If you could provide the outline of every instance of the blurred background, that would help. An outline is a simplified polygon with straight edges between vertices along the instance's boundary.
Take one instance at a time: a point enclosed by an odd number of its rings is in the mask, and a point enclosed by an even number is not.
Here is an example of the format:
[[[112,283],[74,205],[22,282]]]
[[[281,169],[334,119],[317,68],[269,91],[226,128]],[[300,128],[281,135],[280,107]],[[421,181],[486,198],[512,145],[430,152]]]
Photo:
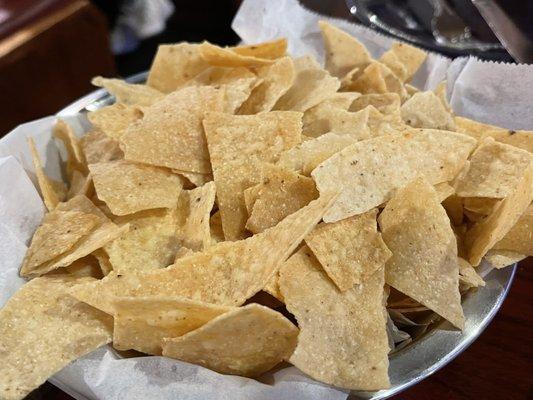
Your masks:
[[[96,75],[125,77],[148,69],[158,44],[185,41],[197,41],[208,40],[219,45],[234,45],[239,39],[229,26],[242,1],[234,0],[0,0],[0,137],[20,123],[55,113],[69,103],[92,90],[89,79]],[[470,54],[493,60],[531,62],[533,58],[533,1],[521,0],[301,0],[304,5],[323,14],[358,21],[388,35],[392,35],[420,46],[452,57]]]

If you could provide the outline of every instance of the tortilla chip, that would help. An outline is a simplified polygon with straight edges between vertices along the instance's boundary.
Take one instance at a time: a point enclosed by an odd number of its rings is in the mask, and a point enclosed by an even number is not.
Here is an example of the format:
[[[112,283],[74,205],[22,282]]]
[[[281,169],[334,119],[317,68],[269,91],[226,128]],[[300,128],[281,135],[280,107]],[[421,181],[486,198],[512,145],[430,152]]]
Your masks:
[[[114,314],[113,347],[119,350],[128,350],[133,349],[148,354],[161,355],[163,338],[176,338],[200,327],[214,318],[233,309],[232,307],[228,307],[194,301],[178,297],[153,296],[155,297],[118,297],[113,302]]]
[[[197,75],[204,70],[209,68],[209,64],[203,60],[199,53],[199,44],[180,43],[172,45],[159,45],[157,52],[151,66],[147,81],[147,85],[156,89],[164,93],[169,93],[179,88],[186,82]]]
[[[93,214],[89,214],[78,211],[52,211],[44,216],[42,223],[33,236],[31,244],[26,255],[21,269],[21,273],[26,274],[36,269],[41,265],[64,253],[70,249],[82,238],[86,236],[95,229],[100,222],[99,217]]]
[[[533,131],[515,130],[511,130],[471,120],[467,118],[456,116],[455,121],[457,131],[471,136],[479,140],[485,137],[492,137],[498,142],[504,143],[510,145],[532,152],[533,152]]]
[[[268,371],[291,355],[298,339],[298,328],[281,314],[267,307],[256,304],[250,304],[244,307],[234,309],[211,320],[201,327],[180,337],[163,339],[163,355],[169,357],[197,364],[221,373],[252,377],[258,376]]]
[[[209,113],[204,121],[204,125],[217,193],[218,205],[221,212],[222,222],[225,236],[227,240],[244,238],[247,215],[243,193],[245,189],[259,182],[260,177],[259,166],[261,161],[268,162],[276,162],[281,152],[294,146],[301,141],[301,113],[293,112],[269,112],[248,116],[235,116],[219,113]]]
[[[458,226],[462,224],[463,220],[463,199],[455,195],[452,195],[441,201],[442,205],[445,209],[449,217],[452,224]]]
[[[331,76],[327,71],[322,69],[317,65],[311,64],[305,56],[294,60],[295,77],[292,87],[275,103],[274,110],[282,110],[305,111],[332,96],[340,88],[340,81],[336,78]]]
[[[464,207],[465,209],[479,214],[483,216],[487,216],[493,212],[495,208],[501,200],[496,198],[477,198],[473,197],[471,198],[464,198],[463,201]]]
[[[221,219],[221,215],[220,211],[217,211],[211,216],[210,221],[210,234],[212,241],[213,244],[225,241],[224,233],[223,232]]]
[[[335,77],[341,78],[354,68],[364,68],[372,59],[370,54],[364,45],[352,36],[336,27],[324,21],[318,21],[324,43],[326,57],[325,68]]]
[[[327,133],[319,137],[311,139],[283,152],[280,157],[278,164],[280,166],[288,168],[308,176],[314,168],[333,155],[348,146],[354,144],[357,140],[349,135],[340,135],[333,133]]]
[[[380,234],[377,230],[377,208],[364,214],[346,219],[333,223],[318,225],[304,240],[320,263],[327,274],[336,285],[343,292],[364,281],[382,267],[391,256],[391,253],[383,241]]]
[[[245,206],[249,216],[252,212],[253,207],[259,195],[260,189],[261,189],[263,184],[259,183],[256,185],[248,188],[243,192],[245,205]]]
[[[406,77],[401,81],[405,82],[410,80],[423,63],[427,57],[427,53],[425,51],[405,43],[398,42],[394,42],[388,52],[394,53],[394,54],[399,62],[402,63],[406,70]]]
[[[289,361],[305,373],[322,382],[349,389],[368,390],[377,390],[389,387],[388,368],[388,356],[389,348],[386,330],[386,312],[385,307],[383,266],[363,283],[341,293],[322,270],[319,263],[307,247],[303,247],[281,267],[279,283],[288,311],[295,315],[300,329],[297,346]]]
[[[453,111],[450,106],[448,102],[447,95],[447,81],[446,80],[442,81],[441,81],[433,91],[435,94],[439,99],[444,107],[448,112],[453,113]],[[455,119],[454,121],[454,126],[455,124]]]
[[[250,97],[241,105],[237,114],[255,114],[260,112],[269,111],[273,108],[279,98],[287,92],[293,84],[295,76],[294,66],[291,57],[285,57],[278,60],[273,64],[269,66],[265,66],[257,69],[257,77],[263,81],[251,91]]]
[[[333,197],[322,197],[288,217],[274,227],[247,239],[234,242],[223,242],[210,247],[206,250],[178,260],[174,265],[163,269],[119,276],[113,272],[102,280],[76,289],[71,294],[81,300],[108,313],[112,313],[111,302],[114,296],[180,296],[195,300],[223,305],[236,306],[243,304],[246,300],[262,289],[277,271],[280,265],[290,254],[316,224],[333,201]]]
[[[74,170],[77,170],[85,174],[87,173],[86,161],[82,152],[79,140],[74,133],[72,129],[64,120],[58,119],[53,128],[53,136],[63,142],[67,153],[67,161],[66,165],[67,177],[70,179]]]
[[[482,277],[478,275],[474,268],[465,260],[459,257],[458,259],[459,269],[459,283],[463,289],[468,289],[483,286],[485,286],[485,282]]]
[[[529,256],[533,256],[533,206],[531,203],[513,227],[509,231],[500,241],[496,243],[493,249],[508,250],[523,254]]]
[[[108,92],[116,98],[116,102],[125,104],[131,106],[149,106],[163,97],[163,93],[149,86],[142,84],[132,84],[119,79],[109,79],[98,76],[93,78],[91,82],[94,86],[105,88]]]
[[[348,110],[353,112],[362,110],[371,105],[383,114],[400,114],[401,99],[398,94],[394,93],[385,93],[381,94],[370,94],[362,95],[353,101],[350,106]]]
[[[250,55],[245,55],[234,52],[232,48],[223,48],[212,44],[206,41],[199,45],[198,50],[200,55],[204,61],[213,66],[230,67],[258,67],[272,64],[274,60],[266,58],[261,58]]]
[[[412,85],[408,84],[404,84],[404,88],[406,89],[406,93],[407,92],[409,97],[411,97],[416,93],[420,92],[420,90],[416,87]]]
[[[231,48],[231,51],[243,56],[249,56],[258,58],[269,59],[277,59],[284,56],[287,50],[287,39],[283,38],[279,38],[272,41],[259,43],[258,44],[237,46]]]
[[[245,227],[253,233],[259,233],[275,225],[288,216],[306,205],[311,201],[319,197],[316,189],[314,181],[310,178],[300,175],[288,169],[270,164],[263,164],[262,180],[259,186],[256,200],[253,205],[252,211]]]
[[[2,354],[2,362],[0,366],[0,398],[5,399],[21,399],[45,382],[50,377],[74,360],[111,341],[112,333],[112,322],[110,317],[91,307],[79,302],[66,294],[68,288],[80,283],[92,281],[91,277],[79,279],[68,277],[43,277],[34,279],[26,284],[11,298],[0,312],[0,347]]]
[[[367,124],[369,115],[368,110],[363,110],[356,112],[350,112],[327,104],[323,102],[305,112],[303,119],[303,133],[308,136],[313,137],[318,137],[328,132],[331,132],[343,135],[349,135],[358,140],[366,139],[372,136]]]
[[[88,113],[87,117],[93,126],[112,139],[119,139],[125,132],[128,126],[139,120],[143,117],[143,112],[139,109],[137,107],[129,106],[119,103],[114,104]]]
[[[177,205],[178,197],[183,186],[179,177],[163,169],[122,160],[91,164],[90,169],[98,198],[106,203],[114,215],[125,215],[148,209],[163,208],[173,208]]]
[[[279,277],[279,273],[276,273],[266,284],[263,290],[275,298],[282,303],[284,303],[283,295],[281,293],[278,282]]]
[[[80,171],[75,170],[73,174],[68,192],[66,198],[71,199],[78,195],[83,195],[87,197],[93,196],[94,188],[92,178],[90,174],[86,176],[79,172]]]
[[[260,82],[255,76],[252,78],[248,78],[240,79],[230,84],[226,84],[221,86],[225,93],[224,100],[224,104],[223,111],[227,113],[234,114],[241,106],[250,96],[253,90]]]
[[[432,310],[460,329],[464,329],[464,318],[458,286],[459,272],[457,257],[457,243],[447,215],[440,203],[436,191],[424,178],[418,178],[396,192],[395,196],[388,202],[379,217],[379,222],[384,242],[392,252],[392,256],[387,262],[385,270],[386,283]]]
[[[387,66],[398,78],[401,82],[405,82],[407,78],[407,69],[405,65],[401,62],[399,58],[393,50],[389,49],[380,57],[379,61],[383,64]]]
[[[485,256],[484,259],[496,269],[500,269],[514,264],[526,258],[528,256],[513,251],[503,250],[489,250]]]
[[[64,199],[60,197],[60,193],[56,192],[54,183],[52,179],[47,176],[44,172],[39,155],[36,148],[35,144],[32,138],[28,138],[28,143],[30,150],[36,175],[40,191],[44,202],[47,209],[51,211],[56,207],[58,203]]]
[[[180,229],[182,241],[183,245],[194,251],[201,251],[207,249],[212,243],[210,232],[210,214],[214,205],[216,188],[214,182],[208,182],[203,186],[181,194],[187,196],[187,215],[185,223]]]
[[[174,262],[175,256],[180,246],[176,233],[177,225],[177,219],[173,211],[157,209],[144,211],[118,218],[114,221],[119,225],[129,224],[130,230],[117,239],[106,245],[105,250],[109,256],[109,260],[113,270],[120,274],[157,269],[166,267]]]
[[[509,195],[516,186],[518,182],[529,165],[533,165],[533,155],[527,151],[508,145],[496,142],[493,138],[488,137],[481,140],[479,145],[470,158],[467,172],[458,178],[456,186],[456,191],[459,196],[464,197],[475,197],[504,198]]]
[[[441,203],[449,197],[453,195],[455,193],[455,189],[449,184],[447,182],[444,182],[434,185],[434,188]]]
[[[81,138],[80,143],[83,152],[88,165],[89,164],[122,159],[124,155],[122,151],[119,147],[119,142],[111,137],[106,135],[104,132],[97,129],[93,129],[87,133]]]
[[[113,267],[111,263],[110,264],[109,256],[106,251],[102,248],[95,250],[92,254],[92,255],[97,261],[103,277],[108,275],[113,269]]]
[[[476,142],[468,136],[452,132],[433,130],[411,130],[401,134],[381,136],[356,143],[335,154],[317,167],[312,173],[320,193],[342,191],[335,205],[329,210],[324,218],[324,222],[332,222],[365,212],[389,200],[394,190],[406,184],[422,173],[431,184],[451,181],[462,167]]]
[[[455,125],[453,115],[444,106],[439,98],[431,91],[417,93],[408,99],[401,107],[401,115],[406,124],[416,128],[440,129],[445,130],[455,130]]]
[[[145,117],[138,123],[130,126],[121,138],[121,146],[126,159],[153,165],[166,167],[190,172],[205,173],[211,172],[202,121],[207,111],[222,111],[224,106],[224,91],[208,86],[200,87],[187,87],[167,95],[164,99],[145,109]]]

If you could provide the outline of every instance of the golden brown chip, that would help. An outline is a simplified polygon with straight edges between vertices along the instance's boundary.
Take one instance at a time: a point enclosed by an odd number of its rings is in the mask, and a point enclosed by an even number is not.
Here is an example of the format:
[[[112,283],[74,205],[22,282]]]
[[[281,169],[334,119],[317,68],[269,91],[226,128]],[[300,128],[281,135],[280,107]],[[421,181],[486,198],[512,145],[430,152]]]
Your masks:
[[[431,91],[422,92],[416,93],[405,102],[401,107],[401,115],[406,124],[416,128],[440,129],[445,130],[455,130],[455,125],[453,115],[444,106],[439,98]]]
[[[348,110],[351,111],[359,111],[364,109],[370,105],[376,108],[380,112],[384,114],[399,114],[400,110],[401,100],[398,94],[394,93],[386,93],[382,94],[370,94],[362,95],[353,101],[350,106]]]
[[[113,269],[113,267],[111,263],[110,264],[109,256],[106,251],[102,248],[95,250],[92,254],[92,255],[97,261],[102,274],[102,276],[107,276]]]
[[[281,152],[294,146],[301,141],[301,113],[293,112],[269,112],[248,116],[235,116],[219,113],[211,113],[207,115],[204,124],[217,192],[218,205],[221,212],[222,222],[225,236],[227,240],[239,239],[244,237],[246,220],[248,216],[245,205],[243,191],[258,182],[260,178],[260,162],[276,162]]]
[[[394,42],[389,51],[389,52],[393,52],[399,62],[402,63],[406,70],[406,77],[402,81],[409,81],[423,63],[427,57],[427,53],[424,51],[408,44],[399,42]]]
[[[533,164],[533,155],[527,151],[508,145],[496,142],[493,138],[488,137],[481,140],[479,145],[470,158],[466,173],[462,174],[457,180],[456,189],[457,194],[462,197],[471,197],[504,198],[515,188],[518,182],[529,165]]]
[[[267,58],[260,58],[253,55],[240,54],[231,48],[225,48],[219,47],[208,42],[204,42],[198,46],[199,53],[203,60],[210,65],[225,67],[258,67],[272,64],[274,60]]]
[[[441,203],[449,197],[453,195],[455,192],[455,190],[453,186],[446,182],[442,182],[435,185],[434,184],[434,188],[437,193],[439,200]]]
[[[98,129],[94,129],[84,135],[80,140],[80,144],[88,165],[99,162],[112,161],[122,159],[124,155],[122,151],[119,147],[119,142]]]
[[[209,64],[203,60],[199,53],[199,44],[181,43],[172,45],[159,45],[155,58],[152,63],[147,81],[147,85],[152,87],[164,93],[169,93],[181,87],[184,83],[193,78],[205,69],[209,68]]]
[[[485,256],[485,260],[495,268],[500,269],[509,266],[518,262],[526,258],[528,256],[513,251],[503,250],[489,250]]]
[[[394,190],[406,184],[420,174],[425,176],[431,184],[451,181],[462,167],[476,142],[468,136],[452,132],[433,130],[409,130],[401,134],[381,136],[356,143],[335,154],[317,167],[312,173],[318,188],[321,193],[342,191],[336,203],[328,212],[324,218],[324,222],[332,222],[365,212],[389,200]]]
[[[389,92],[379,64],[375,62],[369,65],[359,74],[352,77],[352,81],[344,80],[342,88],[345,90],[357,91],[364,94],[377,93],[385,93]]]
[[[211,216],[210,221],[210,234],[212,239],[212,243],[215,244],[216,243],[225,241],[223,230],[222,228],[221,215],[220,211],[217,211]]]
[[[185,199],[187,211],[187,216],[184,225],[180,228],[180,232],[183,245],[194,251],[200,251],[208,248],[212,243],[210,231],[210,214],[214,204],[216,188],[214,182],[209,182],[202,186],[187,192],[182,192],[181,196]]]
[[[174,208],[177,204],[182,185],[180,178],[164,169],[122,160],[91,164],[90,169],[98,198],[106,203],[114,215],[125,215],[148,209],[163,208]]]
[[[79,302],[67,294],[67,290],[77,284],[91,282],[91,278],[78,279],[69,277],[44,277],[34,279],[26,284],[11,298],[0,312],[0,346],[2,357],[0,368],[0,398],[5,399],[22,399],[69,363],[111,341],[112,335],[112,321],[110,317],[87,305]]]
[[[363,283],[341,293],[323,271],[308,247],[303,247],[281,267],[279,283],[288,311],[295,315],[300,329],[297,346],[289,361],[305,373],[322,382],[349,389],[362,390],[377,390],[389,387],[388,368],[388,357],[389,347],[386,329],[386,312],[385,307],[383,266]]]
[[[399,58],[394,51],[390,49],[381,56],[379,60],[382,64],[386,65],[398,78],[401,82],[405,82],[407,78],[407,69],[405,65],[401,62]]]
[[[256,185],[248,188],[243,192],[245,205],[245,206],[249,216],[250,215],[252,211],[254,205],[259,195],[259,191],[262,186],[260,182]]]
[[[287,39],[281,38],[272,41],[249,45],[245,45],[233,47],[232,46],[231,50],[236,53],[243,56],[250,56],[258,58],[271,59],[276,59],[282,57],[286,54],[287,46]]]
[[[359,111],[357,110],[352,110],[351,107],[355,100],[362,96],[357,92],[337,92],[320,103],[322,105],[326,105],[341,109],[347,111]]]
[[[200,327],[214,318],[233,309],[229,307],[194,301],[178,297],[152,296],[154,297],[117,297],[113,302],[114,327],[113,332],[113,346],[119,350],[126,350],[133,349],[148,354],[161,355],[163,338],[177,338]]]
[[[261,67],[257,69],[257,77],[263,81],[253,89],[249,97],[241,106],[238,111],[238,114],[254,114],[265,111],[270,111],[274,106],[280,97],[284,95],[289,90],[293,83],[295,74],[293,63],[291,57],[285,57],[278,60],[273,65]]]
[[[481,286],[485,286],[485,281],[477,273],[473,267],[464,259],[459,257],[458,259],[459,267],[459,281],[462,288],[467,289],[473,288]]]
[[[77,138],[72,129],[64,120],[58,119],[53,128],[53,135],[62,142],[65,147],[67,154],[67,161],[66,165],[67,175],[70,179],[74,170],[77,170],[85,174],[87,173],[86,161],[81,148],[79,139]]]
[[[468,250],[468,261],[474,266],[478,266],[482,258],[493,246],[505,237],[505,236],[519,220],[521,216],[526,210],[533,199],[533,165],[530,165],[524,172],[524,174],[516,186],[504,200],[499,203],[491,214],[481,221],[475,224],[466,234],[466,243]]]
[[[441,202],[449,217],[453,225],[459,226],[463,221],[463,199],[455,195],[451,195],[445,199]]]
[[[163,97],[163,93],[149,86],[142,84],[131,84],[119,79],[109,79],[99,76],[92,79],[91,83],[96,86],[105,88],[108,92],[116,98],[116,102],[125,104],[131,106],[149,106]]]
[[[392,252],[392,256],[387,262],[385,272],[386,283],[432,310],[460,329],[464,329],[464,318],[458,286],[459,272],[457,257],[457,243],[447,215],[440,203],[436,191],[424,178],[418,178],[396,192],[395,196],[388,202],[379,217],[379,223],[385,243]]]
[[[211,172],[208,153],[202,123],[205,114],[209,111],[223,111],[225,91],[208,86],[194,86],[184,88],[168,95],[162,100],[145,109],[145,116],[140,122],[130,126],[121,138],[121,147],[124,152],[126,159],[153,165],[166,167],[190,172],[205,173]]]
[[[371,56],[365,46],[352,36],[332,25],[324,21],[319,21],[319,26],[323,37],[326,56],[326,69],[334,76],[341,78],[354,68],[363,68],[372,60]]]
[[[91,123],[96,129],[101,130],[104,134],[113,139],[119,139],[125,132],[128,126],[139,120],[143,117],[143,113],[138,107],[129,106],[119,103],[114,104],[88,113],[87,117]]]
[[[32,138],[28,138],[28,142],[39,187],[43,200],[47,209],[51,211],[56,207],[58,203],[64,199],[60,197],[60,194],[56,191],[54,181],[45,174],[42,166],[41,161],[34,142]]]
[[[349,135],[358,140],[366,139],[372,136],[367,124],[369,116],[368,110],[363,110],[356,112],[350,112],[328,104],[324,102],[311,108],[305,112],[303,119],[303,133],[308,136],[313,137],[318,137],[328,132],[332,132],[342,135]]]
[[[267,307],[256,304],[251,304],[244,307],[234,309],[211,320],[201,327],[181,337],[165,339],[163,343],[163,355],[184,361],[198,364],[221,373],[253,377],[258,376],[268,371],[291,355],[296,345],[298,337],[298,328],[281,314]]]
[[[81,173],[79,171],[75,170],[72,176],[69,189],[66,198],[71,199],[78,195],[83,195],[89,198],[94,193],[94,188],[91,175],[89,173],[86,177]]]
[[[514,251],[528,256],[533,256],[533,205],[530,205],[521,216],[514,226],[509,231],[493,248],[494,249]]]
[[[533,153],[533,131],[515,130],[511,130],[475,121],[462,117],[456,116],[455,120],[457,131],[471,136],[479,140],[480,140],[486,137],[492,137],[497,141],[517,147]]]
[[[319,197],[313,179],[298,174],[285,168],[270,164],[264,164],[262,167],[262,179],[258,189],[257,197],[253,205],[251,214],[246,224],[246,228],[254,233],[259,233],[275,225],[292,213],[305,206],[311,201]]]
[[[72,291],[72,295],[81,300],[108,313],[112,313],[111,302],[114,296],[180,296],[195,300],[224,305],[238,306],[263,288],[276,273],[280,265],[291,253],[321,218],[332,202],[334,197],[321,197],[282,221],[276,226],[245,240],[219,243],[210,247],[206,250],[177,260],[174,265],[163,269],[119,276],[112,273],[100,281],[82,286]]]
[[[356,284],[361,283],[383,266],[387,260],[391,257],[391,253],[383,241],[380,234],[377,230],[377,208],[364,214],[352,217],[333,223],[318,225],[304,240],[320,263],[327,274],[342,292],[352,288]]]
[[[177,226],[177,217],[172,210],[157,209],[144,211],[118,218],[114,221],[119,225],[130,224],[130,230],[117,239],[106,245],[105,250],[109,256],[109,260],[113,270],[120,274],[157,269],[166,267],[174,262],[175,256],[180,246],[176,232]]]

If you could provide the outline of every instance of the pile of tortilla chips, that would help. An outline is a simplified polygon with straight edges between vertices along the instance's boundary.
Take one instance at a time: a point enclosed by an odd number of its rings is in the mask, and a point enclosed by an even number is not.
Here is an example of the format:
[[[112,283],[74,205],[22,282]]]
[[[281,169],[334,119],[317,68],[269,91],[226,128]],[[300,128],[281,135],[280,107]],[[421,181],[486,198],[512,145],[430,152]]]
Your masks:
[[[116,79],[95,78],[94,84],[106,88],[116,99],[116,103],[88,114],[92,129],[79,139],[65,122],[58,121],[54,134],[68,156],[64,166],[68,185],[48,178],[34,145],[30,143],[40,190],[48,210],[31,243],[20,273],[30,280],[0,311],[0,398],[19,400],[71,361],[109,342],[116,348],[175,358],[227,374],[257,377],[286,360],[318,381],[353,390],[377,390],[389,387],[388,354],[415,339],[440,317],[458,329],[465,327],[461,298],[466,291],[486,284],[476,270],[484,257],[497,269],[532,255],[533,193],[533,133],[510,131],[455,116],[447,103],[443,84],[434,91],[419,91],[408,83],[426,58],[425,52],[400,42],[376,59],[354,37],[321,21],[326,56],[325,69],[311,57],[288,57],[286,40],[223,49],[209,43],[160,46],[145,84],[132,84]]]

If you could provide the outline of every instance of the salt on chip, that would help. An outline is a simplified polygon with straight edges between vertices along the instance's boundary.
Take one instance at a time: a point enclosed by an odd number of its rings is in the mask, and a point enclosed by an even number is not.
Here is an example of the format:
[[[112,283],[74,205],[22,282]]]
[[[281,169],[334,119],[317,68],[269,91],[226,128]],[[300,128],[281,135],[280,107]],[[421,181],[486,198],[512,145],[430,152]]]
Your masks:
[[[406,124],[416,128],[438,129],[447,130],[455,130],[455,125],[453,115],[444,106],[439,98],[431,91],[415,93],[401,107],[401,115]]]
[[[119,146],[119,142],[106,134],[102,130],[94,129],[84,135],[80,140],[80,144],[85,157],[87,164],[91,164],[100,162],[111,161],[122,159],[124,155]]]
[[[491,137],[499,142],[514,146],[528,151],[533,153],[533,131],[515,130],[511,130],[471,120],[467,118],[456,116],[455,121],[457,131],[471,136],[479,140],[480,140],[486,137]]]
[[[131,84],[119,79],[110,79],[99,76],[92,79],[91,83],[96,86],[104,88],[115,97],[117,102],[132,106],[149,106],[163,97],[163,93],[158,90],[143,84]]]
[[[212,44],[208,42],[204,42],[199,45],[198,51],[203,60],[209,64],[209,65],[225,67],[258,67],[272,64],[274,60],[267,58],[261,58],[251,55],[246,55],[235,52],[230,48],[223,48]]]
[[[319,21],[319,25],[324,42],[326,58],[326,69],[334,76],[340,78],[347,74],[352,69],[357,67],[364,68],[372,59],[370,54],[364,45],[352,36],[336,27],[324,21]]]
[[[244,240],[233,242],[224,242],[211,246],[206,250],[177,260],[173,266],[158,270],[119,276],[113,273],[100,281],[77,288],[70,293],[77,298],[108,313],[112,313],[112,299],[116,296],[180,296],[195,300],[230,306],[238,306],[263,288],[276,273],[281,263],[285,261],[302,240],[317,223],[335,198],[327,195],[318,199],[286,218],[274,227]]]
[[[520,217],[516,223],[505,235],[500,241],[496,243],[493,249],[498,250],[509,250],[529,256],[533,256],[533,205],[530,204],[523,214]]]
[[[401,134],[385,135],[355,143],[332,156],[317,167],[311,174],[314,179],[321,194],[328,192],[341,192],[336,204],[324,216],[324,222],[332,222],[365,212],[389,200],[394,190],[403,186],[420,174],[424,175],[431,184],[451,181],[462,167],[475,144],[475,140],[465,135],[452,132],[433,130],[409,130]]]
[[[114,104],[88,113],[87,117],[93,126],[112,139],[119,139],[125,132],[129,125],[139,120],[143,117],[143,112],[138,108],[133,106],[129,106],[119,103]]]
[[[148,354],[161,355],[163,338],[176,338],[200,327],[216,317],[233,309],[232,307],[222,306],[200,302],[178,297],[153,296],[151,297],[117,297],[113,302],[113,316],[114,320],[113,339],[113,347],[119,350],[128,350],[133,349]]]
[[[164,339],[162,355],[184,361],[198,364],[221,373],[252,377],[259,376],[271,369],[282,361],[289,358],[295,348],[298,337],[298,328],[281,314],[267,307],[255,303],[232,310],[213,319],[201,327],[180,337]]]
[[[457,194],[462,197],[472,197],[505,198],[516,186],[528,166],[533,165],[533,155],[527,151],[512,146],[497,142],[492,138],[488,137],[482,140],[470,158],[466,173],[457,179],[456,190]]]
[[[319,263],[307,247],[303,247],[284,263],[280,271],[279,285],[288,311],[296,317],[300,330],[297,346],[289,361],[311,377],[325,383],[348,389],[361,390],[376,390],[388,388],[390,384],[387,371],[389,363],[388,358],[389,347],[386,329],[386,311],[384,305],[384,279],[383,266],[379,269],[363,283],[343,292],[339,291],[321,268]]]
[[[68,289],[78,284],[93,281],[92,277],[79,279],[64,276],[36,278],[25,284],[6,304],[0,311],[0,348],[2,352],[2,362],[0,366],[0,398],[5,399],[21,399],[45,382],[50,377],[74,360],[111,341],[112,333],[112,321],[110,317],[87,305],[79,302],[67,294]]]
[[[32,138],[28,138],[28,142],[39,187],[42,197],[47,209],[51,211],[56,207],[59,202],[63,200],[60,195],[56,190],[53,180],[46,175],[43,169],[41,161],[34,142]]]
[[[458,286],[459,272],[457,257],[457,243],[447,215],[438,198],[436,191],[424,178],[418,178],[399,190],[387,204],[378,219],[384,241],[392,253],[392,257],[386,262],[385,277],[386,283],[432,310],[460,329],[464,329],[464,318]]]
[[[303,120],[303,133],[308,136],[313,137],[318,137],[328,132],[331,132],[344,135],[349,135],[358,140],[362,140],[373,136],[367,124],[369,116],[368,110],[363,110],[356,112],[350,112],[330,105],[326,103],[321,103],[307,110],[304,115]]]
[[[270,164],[264,164],[262,167],[262,179],[258,189],[257,197],[254,203],[248,220],[245,227],[253,233],[259,233],[275,225],[292,213],[305,206],[311,201],[319,197],[316,189],[314,181],[310,178],[298,174],[285,168]]]
[[[286,54],[287,46],[287,39],[283,38],[279,38],[268,42],[264,42],[256,44],[236,46],[231,48],[231,51],[243,56],[249,56],[266,59],[277,59],[284,56]]]
[[[342,292],[352,288],[356,284],[360,284],[382,267],[391,256],[391,253],[383,241],[380,234],[377,230],[377,208],[361,215],[351,217],[337,222],[321,224],[314,229],[304,240],[320,263],[329,277]]]
[[[223,229],[227,240],[240,239],[244,237],[246,220],[248,216],[244,202],[243,190],[259,182],[260,176],[260,162],[276,162],[281,152],[293,147],[301,141],[301,113],[295,112],[269,112],[248,116],[235,116],[219,113],[209,113],[204,121],[204,125],[217,193],[217,198],[222,220]]]
[[[147,85],[156,89],[164,93],[169,93],[178,89],[186,82],[194,77],[209,67],[209,64],[200,56],[199,49],[200,44],[182,43],[170,45],[159,45],[148,76]]]
[[[385,93],[381,94],[370,94],[362,95],[353,101],[350,106],[348,110],[351,111],[359,111],[364,109],[370,105],[374,106],[378,111],[384,114],[399,114],[400,112],[401,100],[398,94],[394,93]]]
[[[145,116],[140,122],[130,126],[121,138],[121,147],[124,152],[126,159],[143,163],[191,172],[202,173],[207,173],[211,172],[208,153],[202,123],[203,118],[208,111],[223,111],[225,91],[209,86],[185,87],[168,95],[164,99],[145,109]]]
[[[166,267],[174,262],[176,253],[180,247],[179,240],[176,233],[177,225],[177,218],[172,210],[158,209],[154,210],[148,210],[116,218],[114,222],[121,226],[129,223],[130,229],[120,237],[105,246],[105,250],[109,257],[109,261],[113,270],[120,274],[157,269]]]
[[[185,223],[180,229],[181,236],[183,245],[194,251],[200,251],[209,247],[212,243],[210,231],[210,214],[214,205],[216,188],[214,182],[209,182],[202,186],[187,192],[182,192],[182,196],[187,196],[187,215]]]
[[[273,108],[279,98],[285,94],[289,90],[293,83],[295,78],[295,74],[293,62],[290,57],[283,57],[271,65],[258,68],[257,73],[258,78],[262,80],[252,91],[249,98],[242,104],[238,111],[238,114],[255,114],[260,112],[269,111]]]
[[[93,164],[89,166],[98,198],[106,203],[114,215],[125,215],[148,209],[163,208],[172,208],[176,206],[182,185],[179,177],[163,169],[147,165],[138,164],[122,160]]]
[[[500,269],[509,266],[518,262],[526,258],[528,256],[513,251],[505,250],[489,250],[485,256],[485,260],[495,268]]]
[[[313,138],[283,152],[279,158],[278,165],[288,168],[308,176],[314,168],[333,155],[348,146],[354,144],[357,140],[350,135],[340,135],[333,133],[327,133],[317,138]]]

